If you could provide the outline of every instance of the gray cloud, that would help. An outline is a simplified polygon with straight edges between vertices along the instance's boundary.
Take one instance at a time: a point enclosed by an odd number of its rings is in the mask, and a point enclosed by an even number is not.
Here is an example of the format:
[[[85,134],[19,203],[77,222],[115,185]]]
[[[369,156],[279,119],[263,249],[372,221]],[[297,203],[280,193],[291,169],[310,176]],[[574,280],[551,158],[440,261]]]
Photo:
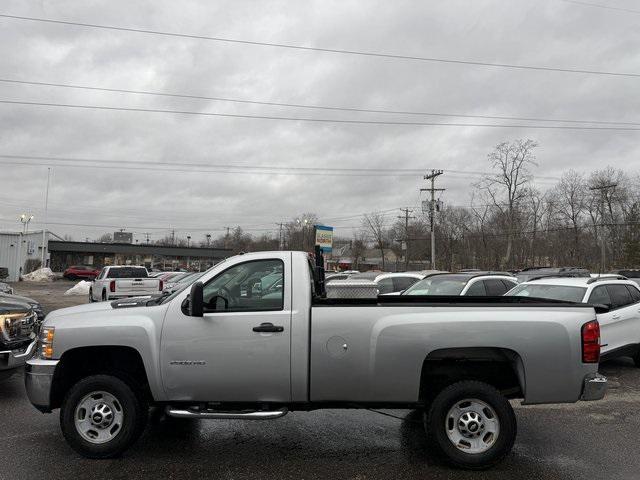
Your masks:
[[[271,101],[402,110],[640,122],[639,79],[439,64],[294,51],[1,19],[0,54],[3,59],[2,77]],[[637,17],[553,0],[534,2],[517,0],[422,2],[335,2],[223,2],[25,1],[3,1],[3,13],[266,41],[427,56],[640,73]],[[634,172],[640,167],[638,156],[640,132],[342,125],[21,106],[0,104],[0,153],[141,161],[202,162],[258,165],[378,168],[446,168],[462,170],[487,170],[486,154],[500,141],[529,136],[540,142],[538,175],[557,176],[568,167],[588,171],[610,164]],[[238,224],[253,230],[275,230],[275,223],[303,212],[316,212],[347,236],[359,219],[331,220],[363,212],[418,204],[422,177],[298,176],[117,170],[54,167],[49,216],[54,222],[120,225],[179,229],[194,236]],[[398,115],[317,111],[56,88],[0,84],[0,99],[323,118],[408,120]],[[10,165],[0,158],[0,229],[16,229],[18,213],[31,210],[41,220],[46,167]],[[473,178],[448,173],[441,178],[446,203],[458,205],[469,204]],[[52,230],[89,238],[112,228],[56,227]]]

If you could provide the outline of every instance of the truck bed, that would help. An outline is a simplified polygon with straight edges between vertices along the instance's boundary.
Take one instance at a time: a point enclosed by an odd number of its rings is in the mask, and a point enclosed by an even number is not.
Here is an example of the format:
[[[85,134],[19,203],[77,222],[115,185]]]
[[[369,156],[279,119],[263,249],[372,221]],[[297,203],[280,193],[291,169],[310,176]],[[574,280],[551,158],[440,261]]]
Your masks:
[[[392,403],[419,402],[421,393],[421,376],[427,361],[444,357],[452,361],[470,361],[481,348],[492,357],[496,353],[508,360],[520,378],[525,403],[573,402],[580,397],[583,376],[593,371],[593,366],[581,362],[581,328],[586,322],[596,319],[593,305],[523,297],[408,296],[400,300],[398,296],[381,296],[376,299],[314,299],[311,318],[310,371],[310,401],[315,402],[328,402],[340,400],[362,402],[372,399]]]

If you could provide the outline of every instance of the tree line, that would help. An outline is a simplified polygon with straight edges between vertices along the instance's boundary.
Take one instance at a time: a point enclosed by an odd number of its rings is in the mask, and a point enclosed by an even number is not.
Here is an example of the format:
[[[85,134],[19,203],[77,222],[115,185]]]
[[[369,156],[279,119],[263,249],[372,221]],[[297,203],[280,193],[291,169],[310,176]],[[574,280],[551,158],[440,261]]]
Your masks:
[[[435,216],[437,268],[449,270],[469,268],[510,270],[534,266],[581,266],[597,271],[601,266],[601,239],[605,244],[606,269],[640,267],[640,176],[609,166],[589,172],[568,170],[543,192],[536,184],[536,173],[540,170],[534,153],[539,144],[530,138],[497,144],[488,155],[483,168],[487,170],[472,187],[470,205],[449,205],[443,202]],[[352,237],[335,237],[335,246],[347,246],[345,255],[353,258],[355,267],[365,251],[374,249],[386,264],[380,266],[384,269],[428,268],[430,264],[430,232],[428,216],[414,208],[409,222],[391,213],[373,212],[363,216],[360,228],[355,230]],[[216,236],[202,234],[200,238],[180,237],[172,234],[151,242],[160,245],[191,246],[229,248],[233,253],[253,251],[286,249],[312,251],[314,243],[314,225],[323,221],[316,213],[305,213],[285,223],[279,224],[275,232],[254,235],[238,226]],[[388,252],[393,252],[394,264],[389,264]],[[108,234],[98,240],[110,241]]]

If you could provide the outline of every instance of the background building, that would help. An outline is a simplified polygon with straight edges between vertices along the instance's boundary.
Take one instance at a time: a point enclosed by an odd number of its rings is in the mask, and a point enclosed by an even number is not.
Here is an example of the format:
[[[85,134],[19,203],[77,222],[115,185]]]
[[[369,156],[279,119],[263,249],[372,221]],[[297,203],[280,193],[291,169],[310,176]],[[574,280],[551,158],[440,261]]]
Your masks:
[[[163,246],[151,244],[107,243],[63,241],[51,240],[49,246],[51,257],[50,266],[54,272],[60,272],[72,265],[85,265],[99,267],[107,265],[143,265],[149,268],[164,270],[185,269],[197,271],[204,270],[225,258],[232,255],[232,250],[220,248],[169,246]]]
[[[8,269],[9,275],[6,281],[17,281],[20,274],[28,273],[34,269],[39,267],[42,258],[43,240],[43,231],[33,231],[25,234],[18,232],[0,232],[0,267]],[[44,236],[45,262],[48,255],[47,245],[51,232],[46,232]]]

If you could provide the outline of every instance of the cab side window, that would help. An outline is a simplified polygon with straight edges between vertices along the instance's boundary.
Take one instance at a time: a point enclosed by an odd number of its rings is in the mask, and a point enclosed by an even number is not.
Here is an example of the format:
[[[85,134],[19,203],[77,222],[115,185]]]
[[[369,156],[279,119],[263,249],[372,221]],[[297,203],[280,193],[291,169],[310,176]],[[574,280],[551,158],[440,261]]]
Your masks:
[[[265,311],[282,310],[284,306],[284,263],[280,260],[259,260],[240,263],[229,268],[211,280],[204,286],[203,293],[205,312],[214,312]]]

